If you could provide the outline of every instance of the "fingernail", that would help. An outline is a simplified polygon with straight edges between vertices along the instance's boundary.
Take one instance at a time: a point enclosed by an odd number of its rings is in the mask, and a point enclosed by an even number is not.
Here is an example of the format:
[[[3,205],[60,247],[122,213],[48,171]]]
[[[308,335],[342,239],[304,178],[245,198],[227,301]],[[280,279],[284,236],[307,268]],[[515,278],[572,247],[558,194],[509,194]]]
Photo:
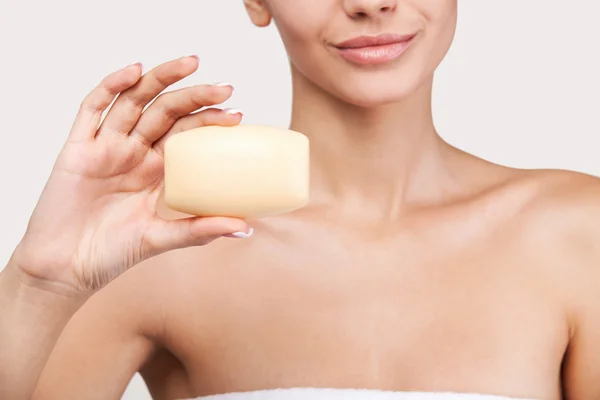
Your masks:
[[[225,82],[219,82],[212,85],[215,86],[230,86],[233,90],[233,85],[229,83]]]
[[[253,233],[253,228],[249,228],[248,232],[247,233],[243,232],[235,232],[231,234],[226,235],[224,235],[228,237],[239,238],[246,238],[250,237]]]
[[[228,108],[223,110],[226,114],[232,115],[239,114],[243,114],[240,110],[232,108]]]
[[[138,65],[142,68],[143,68],[143,64],[140,62],[136,62],[131,64],[130,64],[125,67],[126,68],[132,67],[133,66]]]
[[[197,59],[198,61],[199,59],[198,55],[194,54],[189,54],[188,57],[192,57]]]

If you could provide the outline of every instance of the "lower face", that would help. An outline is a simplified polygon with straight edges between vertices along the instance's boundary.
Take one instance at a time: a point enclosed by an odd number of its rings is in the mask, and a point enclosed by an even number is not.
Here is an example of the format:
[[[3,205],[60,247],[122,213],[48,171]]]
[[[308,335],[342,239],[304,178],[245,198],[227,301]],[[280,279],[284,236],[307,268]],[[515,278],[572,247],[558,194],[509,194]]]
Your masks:
[[[281,36],[294,69],[306,79],[342,101],[362,107],[371,107],[401,101],[431,80],[434,72],[446,54],[453,40],[456,25],[457,11],[456,0],[265,0]],[[383,45],[344,44],[344,42],[361,36],[379,37],[390,44]]]

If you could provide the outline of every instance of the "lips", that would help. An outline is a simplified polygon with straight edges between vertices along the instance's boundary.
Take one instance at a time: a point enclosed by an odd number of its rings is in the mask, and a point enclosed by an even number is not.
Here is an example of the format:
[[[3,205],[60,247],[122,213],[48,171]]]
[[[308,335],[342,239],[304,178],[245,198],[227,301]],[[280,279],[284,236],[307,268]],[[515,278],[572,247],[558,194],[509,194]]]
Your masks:
[[[362,36],[358,37],[339,43],[334,46],[340,49],[354,49],[359,48],[381,46],[400,43],[409,41],[416,35],[412,34],[407,35],[385,34],[375,36]]]
[[[406,51],[416,34],[405,35],[389,34],[383,34],[376,36],[361,36],[333,45],[343,58],[355,64],[362,65],[375,65],[389,62],[399,57]]]

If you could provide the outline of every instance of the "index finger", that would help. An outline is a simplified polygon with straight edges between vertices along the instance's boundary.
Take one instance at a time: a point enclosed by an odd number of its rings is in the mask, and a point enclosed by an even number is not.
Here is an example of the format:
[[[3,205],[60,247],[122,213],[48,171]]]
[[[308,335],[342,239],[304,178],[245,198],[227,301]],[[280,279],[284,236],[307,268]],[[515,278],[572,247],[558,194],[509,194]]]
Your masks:
[[[93,139],[99,126],[103,113],[120,93],[136,84],[140,80],[142,69],[141,63],[138,62],[130,65],[107,76],[87,95],[81,103],[80,107],[73,124],[69,136],[69,140],[74,140]]]
[[[154,68],[147,73],[134,85],[120,94],[107,114],[98,131],[97,137],[102,137],[106,132],[120,134],[127,136],[138,121],[145,107],[157,96],[164,90],[171,85],[192,74],[198,68],[198,58],[195,56],[186,56],[178,59],[166,62]]]

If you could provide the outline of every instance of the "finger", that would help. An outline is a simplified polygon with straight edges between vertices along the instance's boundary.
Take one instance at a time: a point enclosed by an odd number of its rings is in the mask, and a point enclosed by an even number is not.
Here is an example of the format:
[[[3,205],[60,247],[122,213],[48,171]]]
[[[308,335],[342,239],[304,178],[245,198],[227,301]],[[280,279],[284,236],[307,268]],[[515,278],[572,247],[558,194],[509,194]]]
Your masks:
[[[164,144],[168,138],[174,134],[199,127],[204,126],[212,125],[231,126],[239,124],[243,118],[243,114],[239,110],[231,109],[222,110],[217,108],[208,108],[181,118],[174,124],[170,130],[157,141],[153,144],[153,149],[162,156],[164,153]]]
[[[227,235],[228,237],[243,238],[250,236],[253,232],[246,222],[240,219],[224,217],[193,217],[189,218],[173,220],[166,220],[156,219],[154,223],[149,227],[145,239],[151,253],[156,254],[182,248],[205,245],[220,237]]]
[[[107,134],[120,134],[126,136],[136,124],[144,109],[149,103],[165,89],[169,86],[192,74],[198,68],[198,59],[194,56],[187,56],[162,64],[153,69],[146,74],[133,86],[120,94],[107,114],[98,131],[98,137]]]
[[[142,142],[147,143],[149,147],[169,130],[178,119],[204,107],[222,103],[230,97],[233,91],[232,87],[228,86],[199,85],[161,94],[143,113],[139,120],[132,130],[130,135],[138,137]]]
[[[142,65],[139,63],[135,63],[111,74],[106,77],[85,97],[81,104],[71,129],[69,136],[69,140],[76,140],[93,139],[99,126],[103,113],[115,99],[119,93],[131,87],[139,81],[142,73]]]

